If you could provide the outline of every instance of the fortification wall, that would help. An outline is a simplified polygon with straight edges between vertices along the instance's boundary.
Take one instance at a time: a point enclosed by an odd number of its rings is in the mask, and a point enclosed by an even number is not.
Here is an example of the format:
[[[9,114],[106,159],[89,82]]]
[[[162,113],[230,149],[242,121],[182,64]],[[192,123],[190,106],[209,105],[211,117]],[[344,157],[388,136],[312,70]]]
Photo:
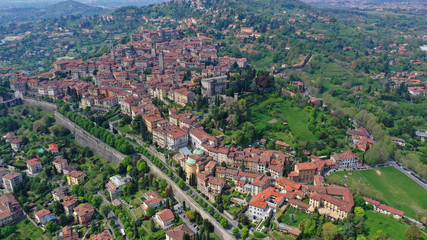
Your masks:
[[[47,111],[51,112],[55,112],[57,109],[56,105],[54,103],[50,103],[45,101],[41,101],[34,99],[26,97],[24,97],[23,100],[23,104],[26,105],[34,107],[39,107],[44,110]]]
[[[55,104],[26,97],[23,97],[23,104],[34,107],[39,107],[46,111],[54,112],[54,116],[57,123],[62,125],[68,129],[74,136],[76,141],[80,144],[88,147],[95,153],[99,155],[107,160],[117,164],[119,164],[126,156],[103,142],[95,137],[61,114],[57,112],[57,108]]]
[[[62,125],[68,129],[74,136],[76,141],[80,143],[81,145],[89,147],[93,152],[99,155],[109,161],[119,164],[126,156],[95,137],[78,126],[73,122],[58,112],[54,112],[55,119],[57,123]]]

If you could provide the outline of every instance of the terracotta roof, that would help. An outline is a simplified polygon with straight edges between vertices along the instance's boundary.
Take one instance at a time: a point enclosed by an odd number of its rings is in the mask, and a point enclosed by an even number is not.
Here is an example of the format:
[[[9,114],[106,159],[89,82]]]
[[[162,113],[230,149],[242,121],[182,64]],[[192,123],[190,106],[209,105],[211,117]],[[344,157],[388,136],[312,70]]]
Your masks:
[[[74,212],[77,212],[78,217],[79,216],[83,216],[93,214],[95,211],[92,205],[88,203],[84,203],[74,208]]]
[[[108,232],[109,231],[105,231],[103,232],[102,232],[98,234],[91,237],[92,240],[108,240],[112,239]]]
[[[63,200],[62,204],[67,207],[68,207],[77,203],[79,200],[77,196],[71,195],[73,196],[65,196],[63,199]]]
[[[17,176],[22,175],[21,173],[17,172],[11,172],[3,176],[4,179],[12,180],[13,179],[16,177],[19,177]]]
[[[50,144],[49,146],[49,150],[52,151],[57,151],[59,149],[57,145],[58,144]]]
[[[35,213],[35,217],[36,216],[40,219],[47,215],[51,214],[50,210],[42,209],[38,211]]]
[[[166,232],[166,235],[172,240],[182,240],[183,237],[186,232],[191,238],[194,234],[187,226],[186,224],[182,224]]]
[[[349,150],[346,151],[339,154],[332,155],[331,158],[332,159],[336,161],[342,161],[346,159],[353,158],[358,158],[354,153]]]
[[[317,169],[317,167],[314,163],[310,162],[307,162],[303,163],[298,163],[296,164],[298,168],[298,170],[302,171],[307,170],[313,170]]]
[[[276,183],[282,186],[288,186],[294,189],[299,189],[301,188],[301,184],[295,182],[283,176],[279,177],[276,181]]]
[[[71,177],[76,178],[80,177],[81,176],[85,174],[81,171],[71,171],[68,175]]]
[[[292,204],[294,204],[298,206],[302,207],[306,209],[309,207],[309,204],[306,203],[298,200],[296,199],[289,199],[289,203]]]
[[[164,222],[166,222],[172,219],[174,219],[175,216],[174,216],[173,212],[169,209],[166,209],[162,210],[156,213],[157,216]]]
[[[34,158],[34,159],[27,160],[26,162],[28,166],[32,167],[36,165],[42,164],[41,162],[38,158]]]

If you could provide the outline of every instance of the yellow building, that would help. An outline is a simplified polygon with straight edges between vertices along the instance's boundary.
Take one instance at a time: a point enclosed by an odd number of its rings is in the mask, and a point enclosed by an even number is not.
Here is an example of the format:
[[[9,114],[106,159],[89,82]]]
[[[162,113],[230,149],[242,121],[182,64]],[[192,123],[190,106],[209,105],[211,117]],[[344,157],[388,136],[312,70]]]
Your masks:
[[[83,172],[79,171],[72,171],[66,175],[67,179],[68,186],[69,185],[80,185],[84,183],[84,179],[85,175]]]

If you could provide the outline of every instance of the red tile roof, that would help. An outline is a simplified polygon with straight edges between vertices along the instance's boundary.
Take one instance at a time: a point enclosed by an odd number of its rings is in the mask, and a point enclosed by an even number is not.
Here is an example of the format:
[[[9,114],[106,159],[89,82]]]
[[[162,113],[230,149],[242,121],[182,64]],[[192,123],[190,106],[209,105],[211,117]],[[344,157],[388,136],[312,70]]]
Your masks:
[[[170,237],[171,240],[182,240],[183,237],[186,232],[191,237],[195,234],[184,224],[182,224],[166,232],[166,235]]]
[[[166,222],[172,219],[174,219],[175,216],[174,216],[173,212],[169,209],[166,209],[162,210],[156,213],[157,216],[164,222]]]

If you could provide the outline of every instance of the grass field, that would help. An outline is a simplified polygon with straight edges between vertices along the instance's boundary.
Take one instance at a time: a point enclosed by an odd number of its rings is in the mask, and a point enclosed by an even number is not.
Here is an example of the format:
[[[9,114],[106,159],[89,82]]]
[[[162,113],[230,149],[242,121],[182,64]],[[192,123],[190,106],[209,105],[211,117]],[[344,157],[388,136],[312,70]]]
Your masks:
[[[427,191],[401,172],[393,167],[386,167],[384,168],[380,168],[378,173],[376,170],[369,170],[346,172],[337,172],[327,177],[327,182],[343,185],[347,185],[353,192],[357,192],[361,185],[364,185],[381,195],[376,199],[382,199],[385,204],[400,210],[404,211],[406,216],[417,219],[427,216]]]
[[[386,215],[380,213],[376,213],[372,211],[367,211],[365,214],[366,218],[365,225],[368,227],[369,231],[369,236],[372,236],[376,234],[378,230],[381,230],[388,235],[392,237],[392,239],[406,239],[404,234],[406,230],[409,226],[397,220]]]
[[[23,220],[17,224],[17,229],[15,233],[4,239],[12,240],[19,239],[29,239],[36,240],[43,239],[42,234],[43,236],[43,232],[32,224],[26,219]]]
[[[307,126],[308,118],[308,113],[296,107],[292,107],[290,102],[279,99],[269,99],[259,103],[250,107],[249,111],[251,112],[250,118],[249,120],[255,125],[257,129],[263,128],[271,124],[267,123],[273,119],[279,120],[273,124],[281,125],[284,119],[286,120],[291,131],[292,135],[287,134],[282,132],[274,132],[270,133],[270,137],[281,139],[285,141],[291,141],[293,137],[294,137],[301,141],[316,140],[316,138],[308,128]],[[271,104],[266,104],[267,101],[271,101]]]
[[[285,213],[283,213],[281,217],[283,223],[296,227],[298,227],[299,223],[299,222],[303,222],[307,219],[308,215],[294,208],[289,206]],[[293,216],[293,220],[291,222],[291,215]]]

